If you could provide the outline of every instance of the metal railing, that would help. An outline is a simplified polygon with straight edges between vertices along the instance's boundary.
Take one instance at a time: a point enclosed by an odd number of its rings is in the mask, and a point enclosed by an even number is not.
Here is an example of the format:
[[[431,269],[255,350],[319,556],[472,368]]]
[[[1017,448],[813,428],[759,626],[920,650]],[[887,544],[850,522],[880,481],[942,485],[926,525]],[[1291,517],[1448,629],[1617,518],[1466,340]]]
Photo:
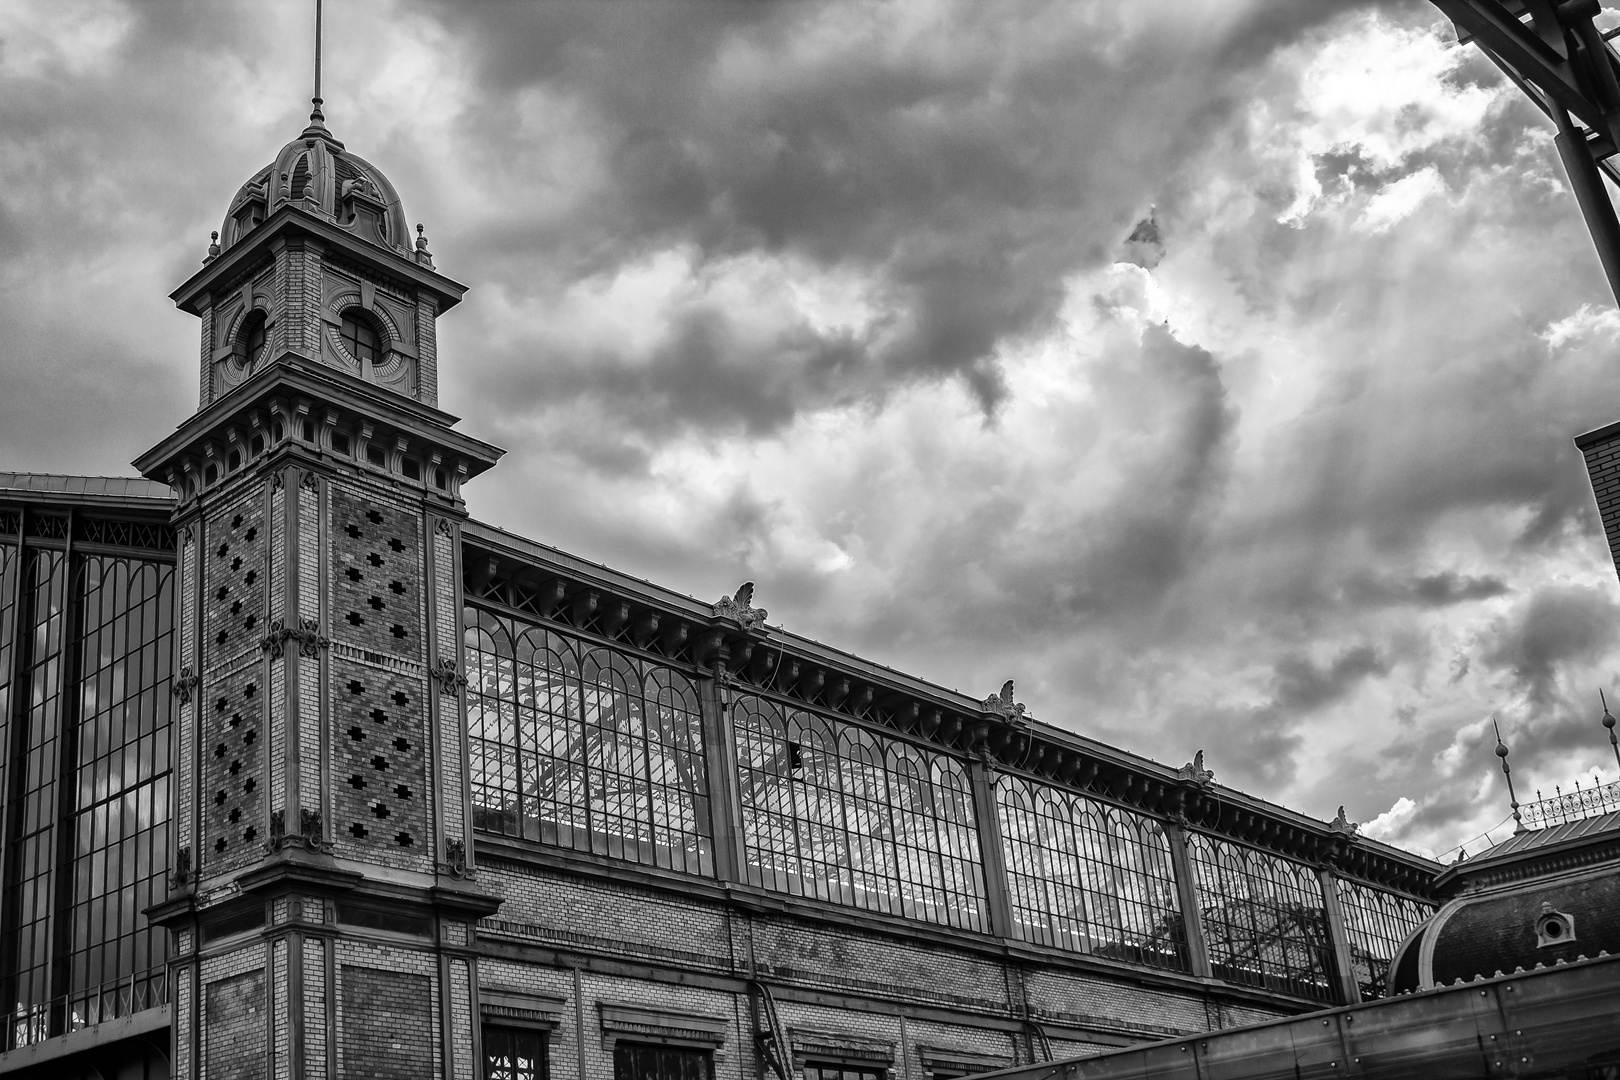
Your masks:
[[[49,1000],[28,1005],[19,1002],[7,1017],[3,1049],[15,1049],[86,1027],[164,1005],[170,1001],[166,967],[133,974],[116,982],[77,991]]]
[[[1561,787],[1555,787],[1555,796],[1542,798],[1538,789],[1538,801],[1521,806],[1520,811],[1523,826],[1532,829],[1547,828],[1620,810],[1620,781],[1603,784],[1594,776],[1591,788],[1582,788],[1578,780],[1570,793],[1562,792]]]

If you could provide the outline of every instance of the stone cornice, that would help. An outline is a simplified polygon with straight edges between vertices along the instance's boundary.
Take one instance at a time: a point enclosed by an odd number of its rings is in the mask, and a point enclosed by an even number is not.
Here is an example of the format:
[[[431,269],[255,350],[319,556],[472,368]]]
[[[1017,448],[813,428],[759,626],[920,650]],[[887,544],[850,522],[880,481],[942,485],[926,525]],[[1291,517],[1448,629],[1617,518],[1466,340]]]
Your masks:
[[[228,247],[169,295],[179,308],[195,316],[202,313],[208,295],[264,261],[274,246],[295,237],[312,239],[342,250],[344,257],[407,285],[436,295],[440,312],[454,306],[467,291],[467,287],[392,250],[357,241],[354,235],[289,201],[276,210],[245,239]]]

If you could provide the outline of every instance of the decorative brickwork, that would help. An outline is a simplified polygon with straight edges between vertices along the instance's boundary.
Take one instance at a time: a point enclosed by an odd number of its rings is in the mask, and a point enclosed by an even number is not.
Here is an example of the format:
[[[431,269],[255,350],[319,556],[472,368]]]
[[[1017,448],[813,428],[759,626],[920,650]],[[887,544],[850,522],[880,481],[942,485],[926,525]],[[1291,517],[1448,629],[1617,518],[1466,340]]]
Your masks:
[[[326,943],[318,938],[304,940],[303,946],[303,999],[301,1004],[304,1018],[304,1080],[325,1080],[328,1074],[327,1049],[327,1024]]]
[[[275,942],[273,950],[273,1014],[272,1025],[275,1080],[286,1080],[290,1076],[291,1056],[291,1010],[293,1006],[289,989],[289,973],[288,968],[289,942],[284,938]]]
[[[233,1080],[266,1080],[268,1057],[265,1044],[266,989],[263,969],[257,969],[209,983],[206,988],[205,1070],[209,1079],[229,1077]]]
[[[334,484],[331,497],[332,592],[332,637],[377,653],[422,663],[421,629],[423,619],[421,585],[423,571],[420,545],[421,517],[380,502],[375,497]]]
[[[438,695],[438,729],[441,788],[437,807],[443,836],[448,840],[460,840],[470,849],[470,837],[466,836],[464,799],[465,723],[461,706],[461,693],[458,687],[446,684]],[[439,526],[432,530],[433,579],[432,583],[435,650],[441,665],[447,662],[455,666],[459,652],[458,615],[455,592],[455,540],[449,524],[440,518]]]
[[[454,1080],[474,1080],[471,997],[471,984],[468,961],[454,957],[449,963],[450,975],[449,983],[451,1030],[451,1056]]]
[[[428,1034],[434,1027],[430,979],[421,975],[344,964],[340,978],[343,1012],[341,1039],[342,1061],[340,1075],[344,1080],[396,1080],[401,1077],[431,1077],[433,1070],[432,1042]]]
[[[338,854],[400,867],[416,868],[433,859],[425,817],[426,757],[421,716],[424,681],[335,655],[331,661],[332,680],[334,837]]]
[[[1587,444],[1583,438],[1581,447],[1609,549],[1618,571],[1620,571],[1620,432],[1607,438]]]
[[[437,382],[436,330],[437,302],[431,295],[420,295],[416,308],[417,316],[417,337],[419,354],[418,365],[418,398],[426,404],[438,407]]]
[[[193,999],[193,980],[195,969],[191,967],[184,967],[175,972],[177,982],[174,1007],[174,1018],[175,1028],[173,1045],[177,1050],[172,1062],[173,1080],[190,1080],[192,1072],[193,1023],[196,1011]]]
[[[209,872],[237,868],[262,856],[263,780],[263,689],[259,684],[261,666],[254,662],[237,671],[221,675],[211,683],[203,734],[206,812],[205,850],[200,861]]]
[[[209,672],[247,652],[257,650],[264,633],[268,541],[261,500],[252,495],[225,509],[209,523],[206,582],[204,637],[205,670]]]
[[[197,695],[189,692],[179,707],[174,737],[177,745],[177,835],[179,848],[195,851],[194,787],[193,783],[197,721],[200,711]],[[197,583],[195,530],[189,527],[182,533],[180,557],[178,563],[180,606],[178,622],[178,651],[181,670],[195,672],[197,659],[195,654]]]

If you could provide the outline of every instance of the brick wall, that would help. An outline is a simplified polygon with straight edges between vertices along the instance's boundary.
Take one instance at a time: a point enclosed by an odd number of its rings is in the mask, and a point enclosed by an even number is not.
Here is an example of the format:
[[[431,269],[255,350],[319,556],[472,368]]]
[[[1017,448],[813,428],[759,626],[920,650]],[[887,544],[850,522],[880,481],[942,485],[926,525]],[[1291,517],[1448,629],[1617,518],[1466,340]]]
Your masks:
[[[395,1080],[406,1077],[426,1077],[432,1074],[433,1064],[430,1041],[421,1037],[433,1027],[431,983],[424,975],[345,965],[339,974],[344,1016],[341,1039],[342,1055],[341,1076],[346,1080]]]
[[[256,968],[210,982],[205,987],[205,1015],[204,1050],[205,1074],[210,1077],[230,1077],[234,1080],[266,1080],[268,1057],[266,1050],[266,988],[263,968]]]
[[[760,972],[784,983],[868,991],[915,1001],[957,1005],[981,1010],[1007,1012],[1007,983],[1000,964],[945,945],[930,946],[846,927],[821,926],[798,920],[757,918],[750,921],[753,953]]]
[[[570,879],[544,870],[505,863],[488,863],[479,872],[480,885],[505,899],[495,919],[483,922],[484,931],[501,922],[515,929],[515,937],[561,943],[587,944],[629,955],[667,954],[695,964],[729,966],[731,953],[724,914],[714,906],[698,900],[681,900],[640,887]]]
[[[1620,432],[1609,437],[1581,446],[1612,559],[1620,571]]]
[[[1158,1032],[1168,1037],[1178,1033],[1205,1030],[1208,1023],[1203,997],[1194,994],[1167,989],[1151,989],[1098,978],[1081,978],[1073,975],[1036,969],[1024,973],[1024,990],[1031,1012],[1039,1017],[1061,1022],[1112,1029]]]

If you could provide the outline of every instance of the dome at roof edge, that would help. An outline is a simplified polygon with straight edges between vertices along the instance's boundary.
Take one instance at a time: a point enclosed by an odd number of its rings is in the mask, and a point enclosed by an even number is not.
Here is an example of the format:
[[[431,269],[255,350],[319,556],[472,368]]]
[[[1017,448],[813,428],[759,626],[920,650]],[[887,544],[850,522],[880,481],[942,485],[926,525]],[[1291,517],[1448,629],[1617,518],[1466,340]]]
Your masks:
[[[297,137],[282,147],[271,164],[257,171],[234,195],[220,230],[219,245],[223,253],[279,208],[290,201],[378,245],[409,257],[413,250],[408,224],[397,192],[382,171],[348,150],[316,120]]]

